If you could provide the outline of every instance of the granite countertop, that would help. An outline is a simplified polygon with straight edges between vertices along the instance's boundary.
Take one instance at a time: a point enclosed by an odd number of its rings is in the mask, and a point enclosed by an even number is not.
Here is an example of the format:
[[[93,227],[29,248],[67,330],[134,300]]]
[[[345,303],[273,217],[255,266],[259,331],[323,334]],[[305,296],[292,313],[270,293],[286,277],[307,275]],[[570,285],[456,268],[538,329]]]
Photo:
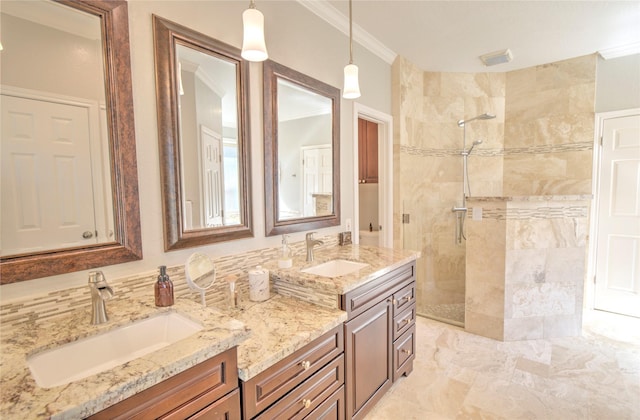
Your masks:
[[[419,258],[421,254],[415,251],[373,247],[358,245],[349,245],[314,250],[314,262],[306,262],[306,255],[296,255],[293,259],[293,267],[284,269],[278,268],[277,261],[272,261],[262,266],[270,270],[270,274],[290,283],[302,285],[338,295],[344,294],[378,277]],[[353,273],[333,278],[304,273],[301,270],[336,259],[345,260],[369,264],[367,266]]]
[[[241,322],[210,308],[205,308],[187,299],[177,299],[174,306],[166,308],[156,308],[152,296],[149,300],[113,299],[108,302],[109,322],[98,326],[90,325],[91,313],[90,308],[78,310],[64,316],[37,324],[29,322],[14,328],[3,328],[0,337],[0,344],[2,348],[0,382],[2,388],[0,407],[1,418],[14,419],[52,418],[59,419],[83,418],[139,392],[239,344],[250,335],[249,329]],[[159,313],[174,311],[203,324],[204,329],[182,340],[163,349],[138,358],[111,370],[63,385],[50,388],[41,388],[35,382],[26,363],[26,357],[32,354],[143,319]]]
[[[270,299],[263,302],[241,301],[237,310],[230,309],[227,313],[250,327],[252,332],[249,338],[238,347],[238,374],[240,379],[247,381],[335,327],[347,320],[347,313],[341,310],[325,308],[293,298],[272,293]]]

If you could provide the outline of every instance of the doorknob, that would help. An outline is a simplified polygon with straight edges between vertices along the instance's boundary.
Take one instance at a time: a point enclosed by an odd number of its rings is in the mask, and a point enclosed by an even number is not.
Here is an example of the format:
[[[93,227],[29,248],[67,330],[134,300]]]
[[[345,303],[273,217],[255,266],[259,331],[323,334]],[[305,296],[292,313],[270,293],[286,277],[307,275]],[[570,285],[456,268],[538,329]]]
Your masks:
[[[85,231],[82,235],[82,236],[84,239],[88,239],[93,237],[93,233],[90,231]]]

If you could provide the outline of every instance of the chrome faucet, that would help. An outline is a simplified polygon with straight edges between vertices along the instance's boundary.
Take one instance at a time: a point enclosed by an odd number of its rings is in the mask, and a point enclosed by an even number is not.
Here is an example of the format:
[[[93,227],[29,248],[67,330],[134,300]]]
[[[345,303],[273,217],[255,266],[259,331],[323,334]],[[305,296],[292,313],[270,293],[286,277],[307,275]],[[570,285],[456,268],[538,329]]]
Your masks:
[[[100,271],[91,271],[89,274],[89,278],[88,283],[91,290],[92,314],[91,324],[96,325],[108,322],[108,317],[106,311],[105,301],[113,297],[114,296],[113,289],[108,285],[103,273]]]
[[[320,240],[318,240],[313,238],[313,234],[317,232],[311,232],[306,234],[306,247],[307,255],[306,260],[307,262],[311,262],[314,260],[313,247],[317,245],[321,245],[324,243]]]

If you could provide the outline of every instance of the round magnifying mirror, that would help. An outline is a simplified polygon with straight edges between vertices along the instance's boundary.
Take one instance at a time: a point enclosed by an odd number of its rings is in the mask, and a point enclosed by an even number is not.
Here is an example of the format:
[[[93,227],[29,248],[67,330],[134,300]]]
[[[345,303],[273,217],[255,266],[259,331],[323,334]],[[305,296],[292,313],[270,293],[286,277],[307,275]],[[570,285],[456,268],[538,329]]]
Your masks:
[[[191,289],[200,292],[202,305],[206,307],[205,298],[205,291],[212,286],[216,279],[216,271],[214,263],[209,256],[199,253],[195,253],[189,257],[186,263],[185,268],[186,279],[188,284]]]

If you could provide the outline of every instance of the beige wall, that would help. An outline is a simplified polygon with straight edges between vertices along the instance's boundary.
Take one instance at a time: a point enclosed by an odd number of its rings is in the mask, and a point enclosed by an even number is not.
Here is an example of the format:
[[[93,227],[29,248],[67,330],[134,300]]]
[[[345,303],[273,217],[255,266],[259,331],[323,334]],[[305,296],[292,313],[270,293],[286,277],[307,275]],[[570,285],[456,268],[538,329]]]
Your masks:
[[[506,73],[506,110],[505,119],[503,193],[507,196],[586,194],[592,193],[592,160],[594,132],[596,56],[591,55]]]
[[[196,251],[208,253],[214,258],[279,245],[280,237],[264,238],[264,187],[262,114],[262,64],[250,64],[252,204],[255,238],[178,251],[164,253],[163,240],[153,54],[152,13],[171,20],[237,47],[241,47],[242,27],[241,15],[249,2],[203,1],[160,1],[130,0],[129,5],[130,37],[142,232],[144,260],[102,268],[107,278],[122,277],[153,269],[162,264],[172,265],[184,263],[190,254]],[[258,7],[265,15],[266,40],[271,59],[341,89],[344,65],[348,63],[348,37],[341,33],[296,2],[292,1],[258,1]],[[363,96],[357,102],[385,113],[391,113],[390,65],[362,48],[356,43],[354,47],[354,60],[360,67],[360,85]],[[318,236],[344,231],[344,219],[353,217],[354,178],[352,132],[352,101],[341,101],[341,201],[343,226],[320,230]],[[0,286],[3,301],[49,291],[84,285],[87,280],[87,271]],[[304,232],[292,235],[291,241],[298,241],[304,238]]]

